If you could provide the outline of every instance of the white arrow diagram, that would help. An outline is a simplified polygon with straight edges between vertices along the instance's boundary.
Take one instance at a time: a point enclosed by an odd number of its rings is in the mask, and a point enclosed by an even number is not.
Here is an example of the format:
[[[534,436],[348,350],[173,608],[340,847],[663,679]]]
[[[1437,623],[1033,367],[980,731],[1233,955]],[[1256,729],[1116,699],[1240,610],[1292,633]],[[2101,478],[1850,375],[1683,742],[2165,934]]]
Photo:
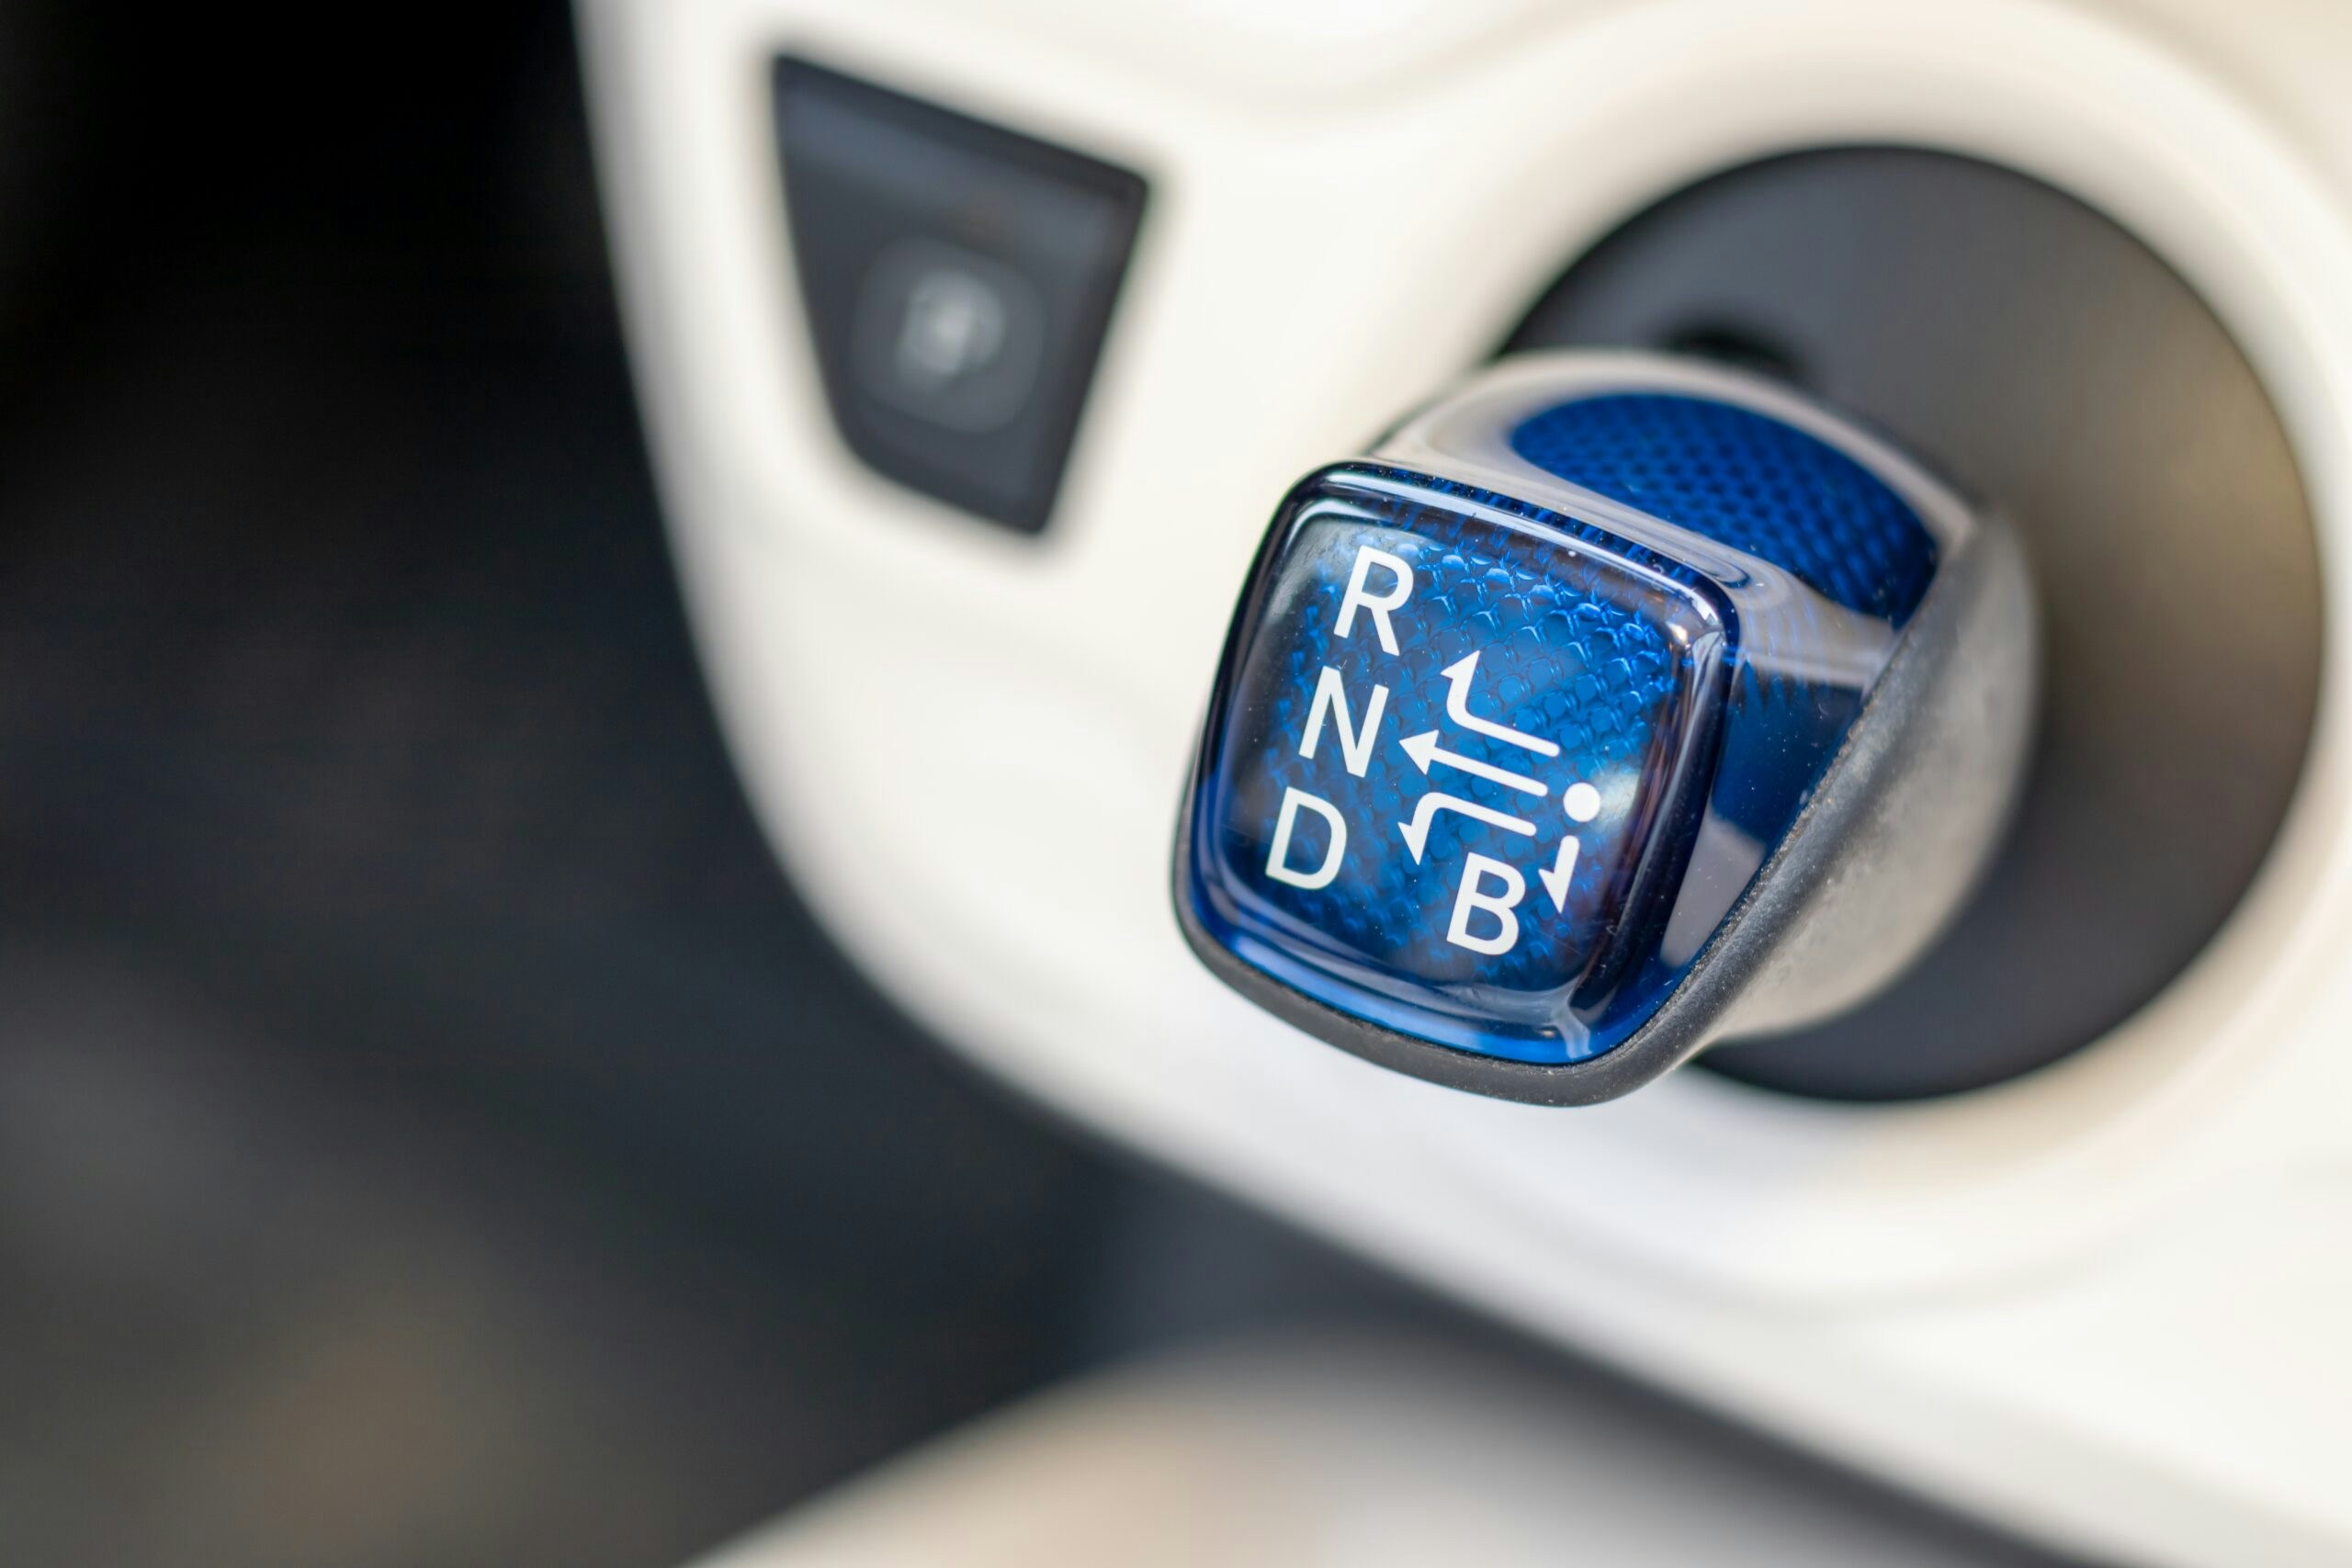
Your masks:
[[[1524,749],[1544,757],[1557,757],[1560,748],[1552,741],[1525,734],[1503,725],[1477,717],[1468,711],[1468,696],[1480,655],[1475,652],[1441,671],[1452,682],[1447,702],[1447,714],[1454,722],[1468,729]]]
[[[1579,854],[1580,840],[1572,834],[1562,839],[1554,864],[1550,868],[1538,870],[1538,874],[1557,911],[1563,913],[1572,874]]]
[[[1421,860],[1430,828],[1438,812],[1449,809],[1516,833],[1532,836],[1536,830],[1532,822],[1461,798],[1434,792],[1419,797],[1411,822],[1396,824],[1417,864]]]
[[[1422,773],[1427,773],[1433,764],[1443,764],[1539,797],[1546,794],[1545,787],[1537,780],[1440,748],[1436,729],[1404,739],[1398,742]]]

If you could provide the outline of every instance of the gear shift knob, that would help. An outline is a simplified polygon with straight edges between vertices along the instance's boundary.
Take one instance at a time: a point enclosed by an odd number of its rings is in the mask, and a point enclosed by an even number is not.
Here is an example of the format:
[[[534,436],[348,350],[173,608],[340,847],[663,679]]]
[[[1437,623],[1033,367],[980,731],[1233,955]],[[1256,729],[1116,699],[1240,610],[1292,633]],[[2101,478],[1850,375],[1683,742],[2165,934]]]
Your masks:
[[[1826,1019],[1885,986],[1931,940],[1968,892],[2002,829],[2028,750],[2035,666],[2032,596],[2008,531],[1880,439],[1773,382],[1714,367],[1647,355],[1555,354],[1505,360],[1408,422],[1368,457],[1318,469],[1283,502],[1245,585],[1210,702],[1176,843],[1176,905],[1187,940],[1216,974],[1306,1032],[1385,1066],[1453,1086],[1545,1104],[1597,1101],[1634,1089],[1724,1036],[1768,1034]]]

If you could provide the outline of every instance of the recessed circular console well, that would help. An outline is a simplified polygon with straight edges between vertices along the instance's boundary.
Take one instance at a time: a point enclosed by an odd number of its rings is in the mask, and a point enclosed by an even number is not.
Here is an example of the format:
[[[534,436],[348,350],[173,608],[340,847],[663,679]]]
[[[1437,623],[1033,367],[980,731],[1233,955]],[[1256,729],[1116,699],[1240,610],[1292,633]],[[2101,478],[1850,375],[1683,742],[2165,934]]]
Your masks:
[[[2044,620],[2043,695],[2036,758],[2011,834],[1974,899],[1928,956],[1889,993],[1806,1032],[1722,1046],[1702,1058],[1713,1069],[1758,1086],[1839,1100],[1905,1100],[1987,1086],[2059,1058],[2099,1037],[2168,985],[2222,925],[2254,877],[2286,814],[2311,739],[2322,654],[2320,565],[2308,503],[2280,419],[2232,334],[2177,272],[2117,223],[2055,188],[1984,162],[1910,149],[1842,149],[1787,155],[1716,175],[1635,216],[1581,258],[1532,312],[1509,346],[1638,345],[1704,354],[1773,371],[1890,431],[2016,520],[2035,571]]]

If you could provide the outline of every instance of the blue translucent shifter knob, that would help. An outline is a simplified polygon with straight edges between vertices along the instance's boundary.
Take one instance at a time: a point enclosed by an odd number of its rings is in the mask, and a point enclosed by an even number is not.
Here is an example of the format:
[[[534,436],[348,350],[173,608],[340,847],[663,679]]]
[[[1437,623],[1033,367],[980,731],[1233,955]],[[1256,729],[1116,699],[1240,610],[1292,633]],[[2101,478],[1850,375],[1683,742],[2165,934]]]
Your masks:
[[[1254,1001],[1319,1038],[1403,1072],[1499,1096],[1551,1103],[1591,1102],[1635,1089],[1719,1038],[1788,1031],[1843,1010],[1886,984],[1931,940],[1971,887],[2004,822],[2029,742],[2035,665],[2033,609],[2021,558],[2007,530],[1883,442],[1776,384],[1717,367],[1645,355],[1557,354],[1506,360],[1407,423],[1370,457],[1314,472],[1283,500],[1245,585],[1211,699],[1178,836],[1175,902],[1188,941],[1214,971]]]

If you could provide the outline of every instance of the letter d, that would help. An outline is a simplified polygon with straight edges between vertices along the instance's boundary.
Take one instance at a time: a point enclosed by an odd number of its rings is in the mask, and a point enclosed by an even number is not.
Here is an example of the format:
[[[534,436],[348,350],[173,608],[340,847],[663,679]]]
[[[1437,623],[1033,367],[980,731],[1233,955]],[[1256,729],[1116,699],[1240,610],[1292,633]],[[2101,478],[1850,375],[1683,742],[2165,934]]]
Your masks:
[[[1294,787],[1286,787],[1270,850],[1265,874],[1274,879],[1303,889],[1312,890],[1327,886],[1336,878],[1343,857],[1346,840],[1346,825],[1338,808],[1330,803]],[[1330,829],[1330,841],[1321,865],[1311,872],[1300,871],[1287,864],[1297,815],[1302,807],[1321,815]]]

